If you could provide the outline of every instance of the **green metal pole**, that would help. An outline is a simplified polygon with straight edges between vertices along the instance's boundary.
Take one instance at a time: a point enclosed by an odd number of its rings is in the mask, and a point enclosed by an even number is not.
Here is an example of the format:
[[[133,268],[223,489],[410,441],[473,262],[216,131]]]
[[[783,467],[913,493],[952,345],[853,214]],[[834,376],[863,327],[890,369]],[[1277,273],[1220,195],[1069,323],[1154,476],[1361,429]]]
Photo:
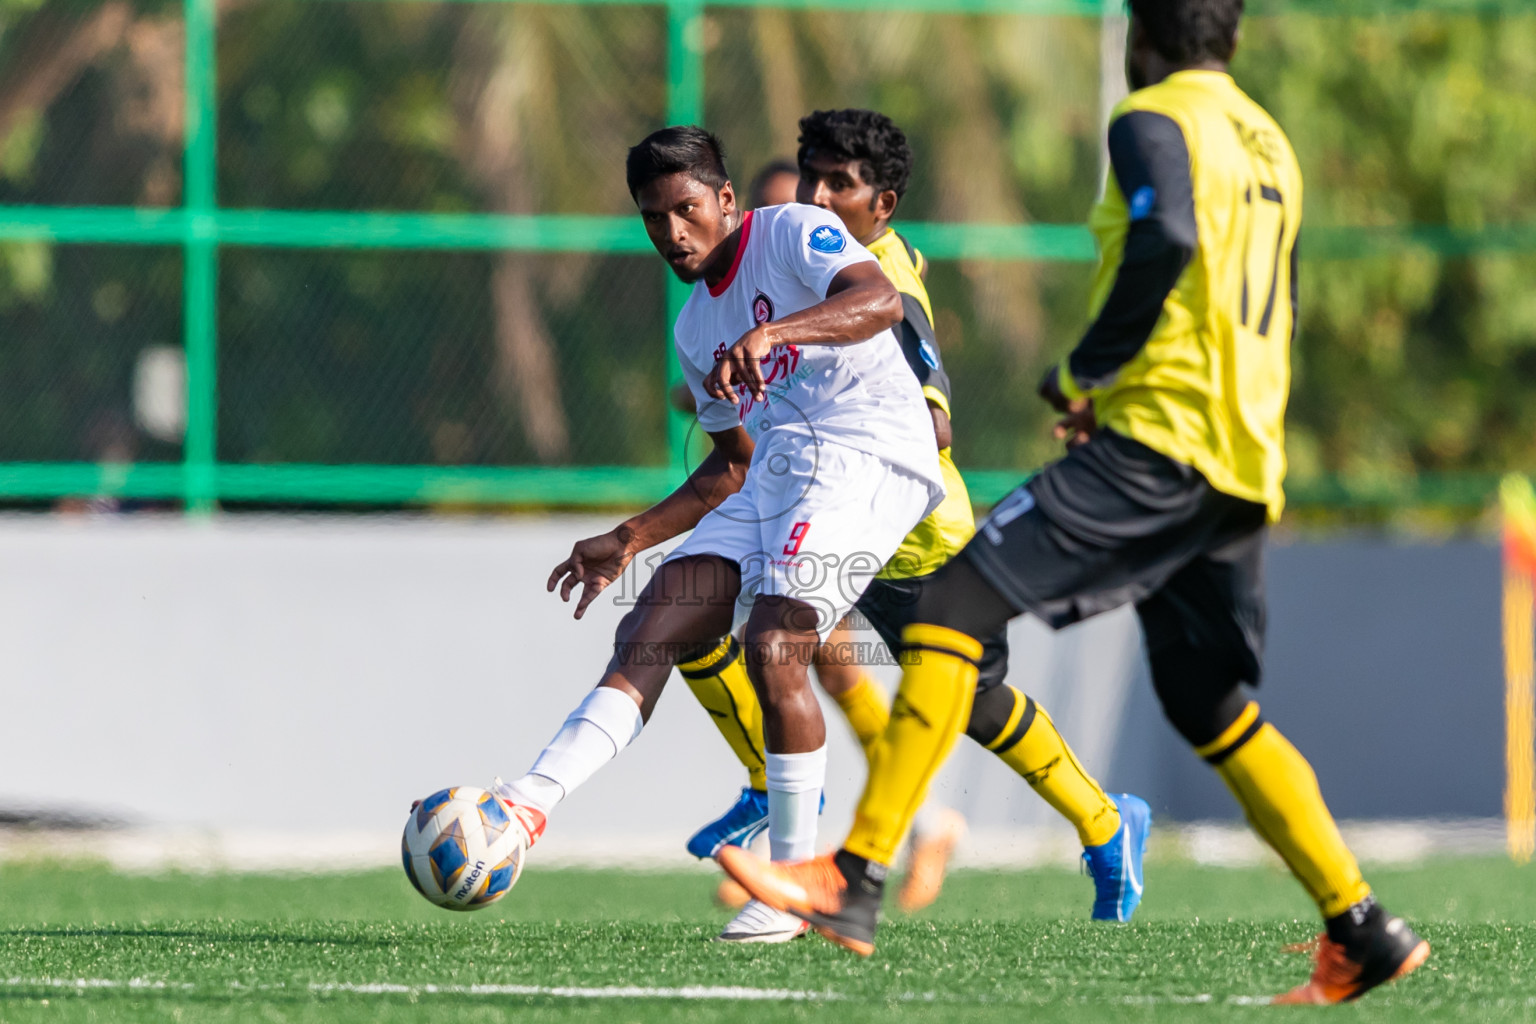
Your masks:
[[[183,199],[190,224],[184,247],[184,353],[186,365],[187,417],[184,441],[184,501],[188,515],[205,516],[211,513],[218,497],[216,464],[217,390],[217,233],[213,212],[216,206],[216,125],[217,95],[215,69],[216,0],[184,0],[186,47],[185,59],[186,131]]]
[[[701,0],[668,0],[667,121],[672,125],[701,123],[704,116],[704,95],[703,6]],[[667,371],[668,445],[671,466],[679,478],[686,472],[686,444],[692,422],[691,417],[673,410],[670,401],[670,392],[683,378],[671,339],[672,326],[688,297],[690,288],[667,271]]]

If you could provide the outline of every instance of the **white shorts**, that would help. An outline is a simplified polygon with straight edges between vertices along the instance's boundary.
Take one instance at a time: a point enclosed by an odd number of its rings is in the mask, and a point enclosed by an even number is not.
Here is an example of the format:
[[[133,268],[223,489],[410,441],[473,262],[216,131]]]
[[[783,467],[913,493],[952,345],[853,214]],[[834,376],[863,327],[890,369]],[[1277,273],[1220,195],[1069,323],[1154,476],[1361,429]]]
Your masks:
[[[893,556],[904,538],[938,503],[927,481],[870,454],[829,442],[815,443],[796,436],[781,436],[758,446],[742,488],[705,516],[692,533],[666,560],[712,553],[741,566],[742,587],[734,612],[733,633],[741,629],[758,595],[788,596],[811,606],[817,614],[816,630],[822,640],[854,605],[877,572]]]

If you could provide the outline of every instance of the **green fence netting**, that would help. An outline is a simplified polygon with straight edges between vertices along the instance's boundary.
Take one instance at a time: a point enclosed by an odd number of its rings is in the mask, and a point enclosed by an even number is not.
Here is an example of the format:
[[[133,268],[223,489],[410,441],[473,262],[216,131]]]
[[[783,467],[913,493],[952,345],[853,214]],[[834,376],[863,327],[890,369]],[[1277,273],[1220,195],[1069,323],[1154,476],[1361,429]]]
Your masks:
[[[955,387],[956,456],[986,502],[1053,453],[1033,384],[1082,328],[1092,244],[1080,224],[1101,185],[1104,113],[1119,87],[1120,3],[1095,0],[841,0],[630,3],[416,2],[412,0],[0,0],[0,502],[111,495],[212,508],[217,502],[610,504],[647,501],[674,485],[689,457],[687,420],[667,411],[668,324],[684,293],[651,253],[621,180],[624,147],[662,123],[701,121],[724,137],[738,181],[794,149],[796,117],[819,106],[866,105],[887,111],[909,132],[919,163],[898,226],[929,255],[938,333]],[[1275,0],[1251,5],[1235,75],[1290,131],[1308,177],[1303,314],[1290,423],[1293,496],[1302,503],[1479,505],[1499,470],[1536,466],[1536,41],[1536,13],[1515,0]]]

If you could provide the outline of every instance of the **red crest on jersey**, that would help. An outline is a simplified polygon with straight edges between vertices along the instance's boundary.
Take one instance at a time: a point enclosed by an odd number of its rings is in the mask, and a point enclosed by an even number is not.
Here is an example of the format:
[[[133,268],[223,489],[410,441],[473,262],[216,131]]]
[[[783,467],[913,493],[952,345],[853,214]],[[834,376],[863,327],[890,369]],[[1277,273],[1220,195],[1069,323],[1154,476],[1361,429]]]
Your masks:
[[[755,323],[762,324],[772,321],[774,312],[773,302],[763,292],[758,291],[752,303],[752,311]]]

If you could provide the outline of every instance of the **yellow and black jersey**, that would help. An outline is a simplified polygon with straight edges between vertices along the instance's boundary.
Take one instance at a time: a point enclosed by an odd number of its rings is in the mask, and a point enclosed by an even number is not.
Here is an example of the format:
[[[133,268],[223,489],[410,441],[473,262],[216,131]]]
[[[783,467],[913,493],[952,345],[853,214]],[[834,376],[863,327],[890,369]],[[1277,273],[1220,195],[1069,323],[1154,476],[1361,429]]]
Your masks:
[[[950,382],[943,368],[932,323],[931,303],[922,278],[926,263],[921,253],[889,227],[883,235],[866,246],[902,296],[905,317],[895,333],[928,401],[950,415]],[[943,502],[911,531],[879,574],[883,578],[903,578],[931,574],[964,546],[974,532],[974,518],[967,489],[953,461],[951,449],[942,449],[939,453],[946,496]]]
[[[943,368],[932,323],[932,311],[924,280],[926,262],[924,256],[893,229],[888,228],[881,236],[866,247],[878,260],[882,270],[900,293],[903,304],[904,320],[895,331],[906,359],[919,381],[928,400],[950,414],[950,382]]]
[[[1289,349],[1296,323],[1296,258],[1302,206],[1302,178],[1293,150],[1281,128],[1223,72],[1183,70],[1126,98],[1112,114],[1109,142],[1113,173],[1090,221],[1102,258],[1093,289],[1094,322],[1062,366],[1061,385],[1070,398],[1087,391],[1093,400],[1098,423],[1196,469],[1219,491],[1266,506],[1272,520],[1283,508],[1284,416],[1289,386]]]

